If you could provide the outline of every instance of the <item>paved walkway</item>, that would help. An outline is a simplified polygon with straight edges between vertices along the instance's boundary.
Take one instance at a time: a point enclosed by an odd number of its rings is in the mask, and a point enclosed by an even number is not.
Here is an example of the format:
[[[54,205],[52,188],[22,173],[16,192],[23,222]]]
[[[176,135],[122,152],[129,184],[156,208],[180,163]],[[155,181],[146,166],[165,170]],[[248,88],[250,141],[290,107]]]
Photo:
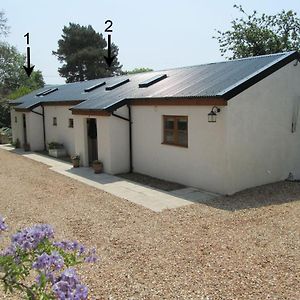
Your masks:
[[[25,152],[21,149],[16,149],[8,145],[0,145],[0,149],[4,149],[45,164],[49,166],[51,170],[69,177],[94,187],[105,191],[124,199],[143,206],[156,212],[160,212],[165,209],[171,209],[189,205],[195,202],[204,202],[218,196],[218,195],[200,190],[195,188],[189,187],[169,192],[156,189],[126,180],[122,178],[104,173],[100,174],[94,174],[92,168],[85,167],[73,168],[71,163],[63,162],[63,161],[33,152]]]

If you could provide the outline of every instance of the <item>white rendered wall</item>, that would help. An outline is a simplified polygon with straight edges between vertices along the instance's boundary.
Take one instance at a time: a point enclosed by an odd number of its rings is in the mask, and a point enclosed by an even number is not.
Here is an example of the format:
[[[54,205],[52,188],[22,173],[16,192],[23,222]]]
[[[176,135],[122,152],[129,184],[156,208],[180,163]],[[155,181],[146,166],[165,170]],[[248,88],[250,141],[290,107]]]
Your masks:
[[[23,114],[24,113],[20,112],[15,111],[12,107],[11,112],[11,118],[12,136],[13,142],[17,142],[16,141],[18,138],[21,144],[22,146],[24,142],[23,119]],[[17,117],[17,122],[15,122],[15,117]]]
[[[291,131],[293,111],[295,108],[295,103],[300,103],[300,64],[294,67],[295,61],[285,66],[235,97],[228,102],[227,136],[229,179],[227,194],[231,194],[243,189],[286,179],[291,171],[298,178],[300,178],[300,121],[299,116],[296,132],[292,133]]]
[[[33,151],[43,150],[44,149],[44,145],[43,124],[43,119],[41,115],[36,114],[32,112],[28,112],[30,113],[26,113],[26,117],[27,137],[27,141],[30,145],[30,149]],[[38,107],[33,110],[39,113],[43,113],[41,107]]]
[[[46,143],[55,142],[62,143],[66,149],[69,155],[73,155],[75,152],[75,138],[76,122],[74,119],[74,128],[69,128],[69,118],[74,118],[74,117],[69,109],[69,106],[45,106],[45,116],[46,138]],[[53,126],[53,117],[57,117],[57,126]]]
[[[216,123],[208,123],[208,114],[212,107],[208,106],[132,106],[133,135],[133,164],[134,172],[138,172],[159,178],[181,183],[191,186],[202,188],[206,190],[221,193],[226,193],[227,189],[227,172],[226,149],[226,122],[227,107],[220,107],[222,111],[218,114]],[[188,148],[162,144],[163,138],[163,115],[177,115],[188,116]]]
[[[88,166],[88,159],[87,128],[87,124],[86,120],[87,120],[86,116],[77,115],[73,115],[74,121],[74,129],[76,133],[75,135],[74,133],[74,155],[75,153],[79,155],[80,155],[80,164],[83,166]]]
[[[129,125],[127,121],[119,119],[113,116],[88,116],[74,115],[74,120],[76,132],[75,139],[75,152],[81,156],[81,164],[84,166],[88,166],[87,126],[87,118],[95,118],[97,125],[98,158],[103,162],[105,172],[111,174],[115,174],[127,172],[129,171]],[[126,106],[116,111],[115,113],[122,116],[127,117],[128,112]]]
[[[129,139],[129,122],[125,120],[118,118],[115,116],[110,116],[108,119],[109,138],[110,140],[109,147],[110,147],[109,151],[111,159],[110,168],[110,173],[113,174],[124,173],[129,172],[130,168]],[[124,106],[113,112],[118,115],[123,117],[128,118],[128,107]],[[101,145],[101,138],[99,143],[100,151],[101,155],[101,146],[103,149],[103,145]],[[101,128],[101,122],[100,124],[100,130]]]

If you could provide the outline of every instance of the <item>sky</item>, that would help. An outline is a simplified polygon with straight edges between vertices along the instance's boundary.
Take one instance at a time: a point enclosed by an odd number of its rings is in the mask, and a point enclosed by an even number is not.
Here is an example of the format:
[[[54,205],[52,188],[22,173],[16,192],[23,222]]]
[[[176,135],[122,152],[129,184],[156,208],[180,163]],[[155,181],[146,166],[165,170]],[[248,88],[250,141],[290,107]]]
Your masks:
[[[112,42],[119,46],[119,54],[118,59],[123,66],[123,70],[131,70],[137,67],[146,67],[158,70],[199,64],[224,60],[220,53],[217,40],[211,38],[216,34],[216,30],[224,31],[230,29],[230,21],[239,16],[237,9],[233,8],[233,4],[241,4],[247,13],[256,10],[260,13],[274,14],[284,10],[292,9],[300,15],[300,1],[293,0],[277,1],[254,0],[250,1],[212,0],[207,1],[197,0],[108,0],[23,0],[0,0],[0,10],[4,10],[10,27],[10,34],[5,40],[15,46],[20,52],[25,53],[26,49],[26,39],[23,34],[30,32],[31,61],[35,68],[41,70],[47,84],[63,84],[66,80],[58,75],[58,69],[61,65],[52,53],[53,50],[57,50],[57,43],[61,36],[63,27],[70,22],[78,23],[82,25],[91,25],[96,31],[107,35],[104,31],[106,27],[105,22],[108,18],[113,21]]]

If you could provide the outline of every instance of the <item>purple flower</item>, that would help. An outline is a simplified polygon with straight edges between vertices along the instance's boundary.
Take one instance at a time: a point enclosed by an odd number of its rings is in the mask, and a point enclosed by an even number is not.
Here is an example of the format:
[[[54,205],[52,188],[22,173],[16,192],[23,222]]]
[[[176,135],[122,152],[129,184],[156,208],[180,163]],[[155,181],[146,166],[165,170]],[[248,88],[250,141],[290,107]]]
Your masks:
[[[81,284],[77,284],[76,286],[75,295],[74,299],[82,300],[87,299],[88,295],[88,288],[85,286]]]
[[[1,256],[14,256],[16,252],[16,248],[15,245],[11,244],[11,245],[6,248],[6,249],[1,252]]]
[[[66,251],[75,251],[79,254],[77,255],[82,255],[85,251],[85,247],[81,244],[76,241],[63,241],[59,242],[54,242],[53,245]]]
[[[47,271],[54,270],[59,270],[63,268],[64,264],[64,260],[62,256],[57,252],[55,251],[51,251],[53,252],[49,255],[46,253],[41,254],[36,260],[33,264],[32,266],[34,269]]]
[[[53,245],[65,251],[71,251],[76,252],[78,256],[85,256],[84,261],[90,263],[94,263],[97,259],[96,252],[94,248],[90,250],[88,250],[81,244],[76,241],[63,241],[59,242],[54,242]]]
[[[87,299],[88,294],[88,290],[86,286],[82,285],[79,281],[76,273],[74,269],[70,268],[64,271],[61,276],[59,280],[52,286],[52,290],[57,298],[66,300],[69,299],[79,300],[83,300]]]
[[[42,273],[36,277],[36,282],[40,285],[42,285],[42,275],[44,275],[45,276],[47,281],[52,283],[53,285],[55,282],[55,274],[54,276],[53,272],[45,272],[47,273]]]
[[[94,248],[90,250],[87,255],[85,259],[85,262],[92,263],[96,262],[98,258],[97,259],[96,252],[95,248]]]
[[[0,232],[3,231],[7,230],[8,227],[4,220],[2,216],[0,214]]]
[[[68,268],[63,272],[61,276],[61,280],[69,283],[70,287],[74,288],[79,282],[79,280],[76,273],[75,269],[71,268]]]
[[[12,244],[13,244],[17,247],[22,249],[23,250],[31,250],[36,248],[40,243],[46,239],[53,238],[54,236],[54,232],[53,228],[49,225],[45,224],[40,224],[42,225],[36,225],[32,227],[26,228],[23,230],[18,232],[12,236]]]

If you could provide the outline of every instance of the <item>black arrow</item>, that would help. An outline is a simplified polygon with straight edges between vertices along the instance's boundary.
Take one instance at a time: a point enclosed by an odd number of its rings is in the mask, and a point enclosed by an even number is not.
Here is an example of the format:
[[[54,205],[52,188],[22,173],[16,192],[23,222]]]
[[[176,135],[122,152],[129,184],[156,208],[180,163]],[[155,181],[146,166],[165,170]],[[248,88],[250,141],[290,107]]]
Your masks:
[[[111,65],[115,57],[116,56],[111,56],[111,35],[108,35],[108,56],[104,56],[105,59],[108,66],[111,67]]]
[[[33,70],[35,66],[33,65],[32,67],[30,64],[30,47],[27,47],[27,66],[23,66],[23,67],[25,70],[28,76],[29,77],[30,77]]]

